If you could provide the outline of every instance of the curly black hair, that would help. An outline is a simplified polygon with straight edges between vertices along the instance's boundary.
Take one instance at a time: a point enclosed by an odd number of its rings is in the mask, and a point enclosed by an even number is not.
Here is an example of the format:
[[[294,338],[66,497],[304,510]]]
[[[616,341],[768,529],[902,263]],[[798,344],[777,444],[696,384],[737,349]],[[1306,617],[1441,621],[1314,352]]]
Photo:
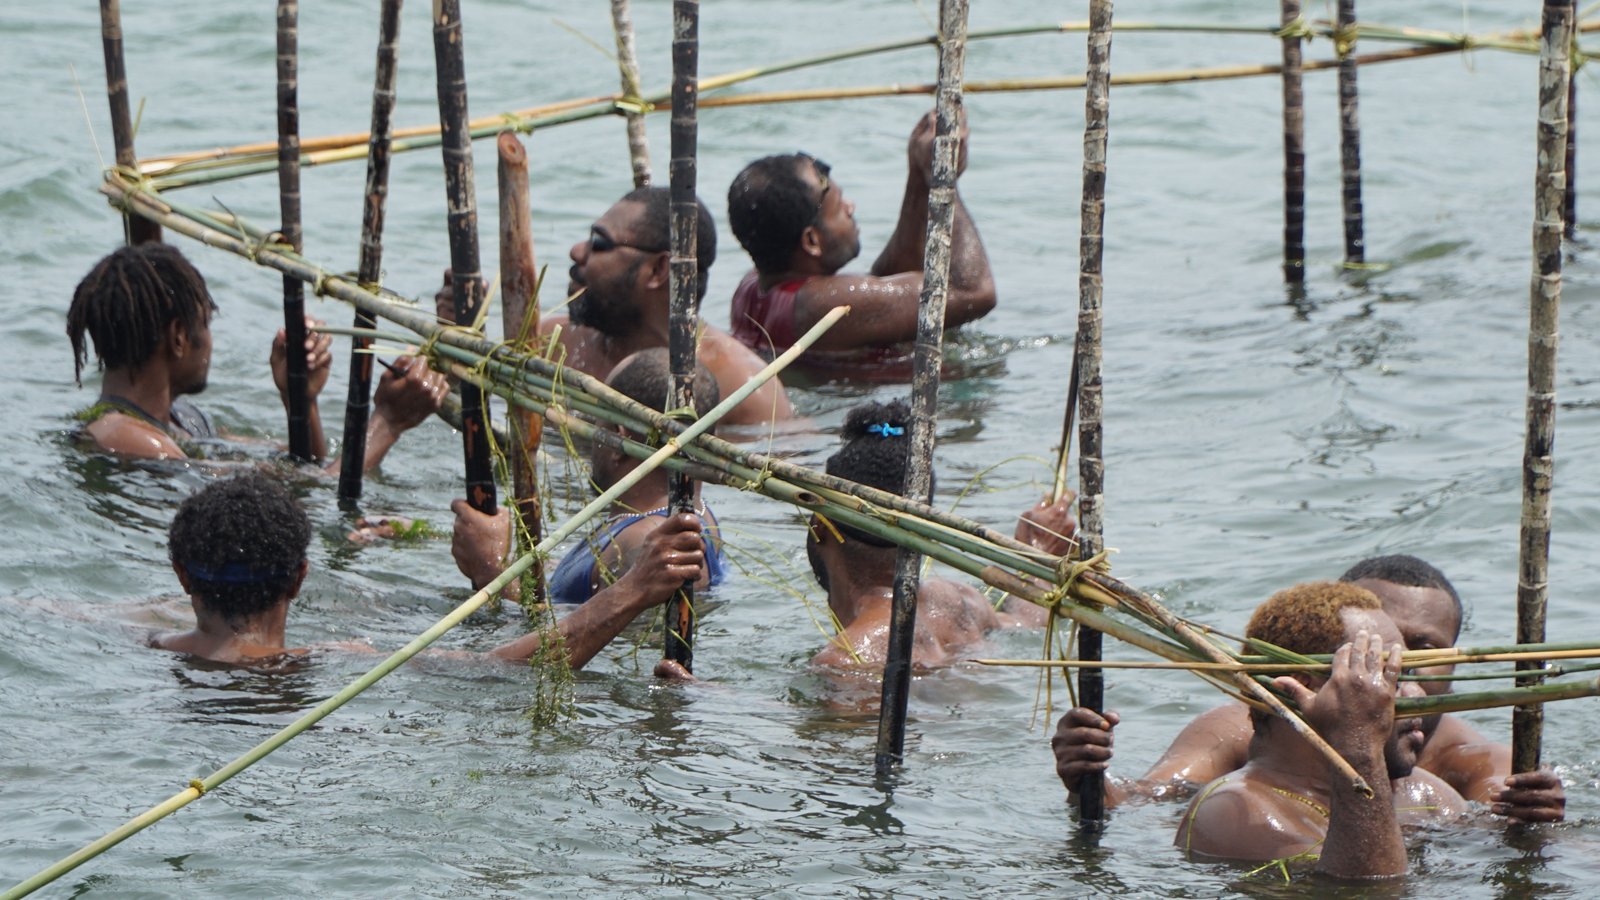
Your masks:
[[[1415,556],[1404,554],[1395,554],[1367,558],[1356,563],[1338,579],[1343,582],[1353,582],[1365,579],[1379,580],[1403,586],[1441,590],[1449,596],[1454,607],[1458,624],[1462,621],[1464,614],[1462,602],[1456,590],[1446,576],[1434,566]]]
[[[757,270],[764,273],[780,272],[786,269],[805,229],[815,222],[822,206],[816,189],[801,176],[807,165],[824,178],[831,168],[805,152],[764,157],[751,163],[736,176],[728,191],[729,224],[733,233],[750,256]]]
[[[873,402],[857,406],[848,413],[841,431],[844,446],[827,460],[825,470],[828,474],[896,494],[904,494],[910,448],[910,405],[904,398],[886,402]],[[838,522],[839,529],[844,536],[876,546],[890,546],[888,542]]]
[[[638,351],[622,361],[608,380],[608,386],[644,406],[659,411],[665,412],[671,383],[670,356],[668,348],[658,347]],[[696,417],[704,414],[720,402],[720,391],[716,380],[705,367],[696,365],[692,386]]]
[[[67,315],[67,332],[74,351],[75,378],[79,384],[88,353],[85,332],[91,338],[99,368],[127,368],[135,372],[157,352],[169,324],[175,320],[192,336],[217,308],[199,271],[174,247],[159,242],[122,247],[101,259],[76,287]]]
[[[634,228],[633,240],[653,253],[670,251],[671,195],[669,189],[660,187],[645,187],[635,189],[623,197],[622,201],[644,205],[644,214]],[[702,300],[708,289],[708,271],[715,262],[717,249],[717,237],[714,219],[703,201],[696,197],[697,213],[696,238],[697,300]]]
[[[296,499],[285,484],[256,471],[211,483],[184,500],[169,527],[169,556],[188,573],[192,593],[222,614],[230,624],[238,624],[272,607],[292,588],[310,541],[310,522]]]

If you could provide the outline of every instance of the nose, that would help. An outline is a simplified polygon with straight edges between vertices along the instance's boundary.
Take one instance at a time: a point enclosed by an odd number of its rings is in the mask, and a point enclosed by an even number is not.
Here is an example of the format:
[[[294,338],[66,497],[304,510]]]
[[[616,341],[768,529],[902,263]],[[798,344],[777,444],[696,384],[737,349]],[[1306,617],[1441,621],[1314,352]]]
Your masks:
[[[853,218],[856,207],[856,204],[851,200],[845,198],[843,201],[843,205],[847,216]]]
[[[581,265],[587,259],[589,248],[589,242],[587,239],[575,243],[571,248],[569,252],[569,258],[575,263]]]

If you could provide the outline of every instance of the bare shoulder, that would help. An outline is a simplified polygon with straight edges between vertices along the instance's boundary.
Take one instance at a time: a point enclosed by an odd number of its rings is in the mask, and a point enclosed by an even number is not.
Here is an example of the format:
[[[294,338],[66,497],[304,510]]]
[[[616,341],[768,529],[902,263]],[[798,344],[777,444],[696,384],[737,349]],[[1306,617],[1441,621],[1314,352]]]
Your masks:
[[[137,418],[118,412],[111,412],[91,423],[85,428],[85,432],[92,437],[99,448],[112,453],[136,459],[182,459],[188,456],[168,434]]]
[[[1411,774],[1394,782],[1394,803],[1397,815],[1402,824],[1411,824],[1435,821],[1464,814],[1468,809],[1468,804],[1461,794],[1441,777],[1423,768],[1415,768]]]
[[[1325,836],[1327,819],[1314,805],[1296,801],[1293,792],[1276,791],[1264,783],[1236,773],[1211,782],[1191,802],[1179,826],[1175,842],[1186,854],[1223,859],[1262,861],[1289,858],[1313,849]]]
[[[753,350],[724,331],[713,326],[704,325],[699,348],[702,355],[702,362],[721,378],[726,374],[747,378],[765,367],[766,361]]]
[[[750,348],[720,329],[705,325],[700,342],[700,361],[716,378],[723,398],[742,386],[766,366],[766,362]],[[793,418],[795,413],[779,378],[773,378],[756,390],[722,420],[729,425],[763,424]]]

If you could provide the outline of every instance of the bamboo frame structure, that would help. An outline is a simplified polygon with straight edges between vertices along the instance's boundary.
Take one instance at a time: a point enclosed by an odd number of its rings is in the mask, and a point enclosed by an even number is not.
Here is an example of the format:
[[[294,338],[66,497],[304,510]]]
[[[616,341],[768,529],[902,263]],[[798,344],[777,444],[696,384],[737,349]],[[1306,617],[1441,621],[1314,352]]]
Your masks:
[[[1346,267],[1359,267],[1365,263],[1365,246],[1362,199],[1358,86],[1358,67],[1352,56],[1358,34],[1354,0],[1338,0],[1336,50],[1340,63],[1338,70],[1342,200]]]
[[[499,205],[499,261],[503,335],[509,347],[518,352],[531,353],[539,331],[538,280],[533,235],[527,151],[514,133],[506,132],[497,140],[497,181]],[[541,541],[543,522],[537,476],[537,456],[544,424],[537,414],[512,407],[505,416],[509,429],[507,453],[510,464],[512,500],[518,525],[514,530],[517,550],[524,552]],[[534,563],[529,574],[534,604],[546,603],[544,565],[542,560]]]
[[[1544,640],[1547,597],[1555,423],[1555,375],[1561,290],[1564,186],[1568,114],[1567,105],[1574,9],[1571,0],[1544,0],[1539,77],[1539,104],[1533,238],[1534,270],[1530,288],[1525,449],[1523,459],[1523,488],[1517,594],[1517,643],[1536,643]],[[1517,707],[1513,713],[1513,772],[1533,771],[1539,764],[1543,714],[1542,706]],[[1538,671],[1543,663],[1519,661],[1517,668]],[[1534,673],[1518,681],[1520,685],[1537,684],[1542,677]]]
[[[282,223],[280,229],[284,241],[297,252],[302,250],[302,244],[297,63],[298,29],[298,0],[277,0],[277,81],[279,197]],[[287,366],[286,400],[288,424],[288,449],[291,456],[303,462],[312,462],[308,360],[305,349],[306,333],[303,283],[286,275],[283,280],[283,305]]]
[[[956,197],[958,156],[964,119],[961,93],[964,70],[968,8],[967,0],[943,0],[940,9],[940,44],[935,111],[936,124],[928,202],[923,272],[914,348],[907,464],[904,485],[906,495],[923,503],[932,500],[932,458],[936,441],[937,404]],[[922,554],[903,547],[897,554],[886,661],[882,672],[880,718],[874,757],[875,772],[885,778],[903,758],[905,721],[908,708]]]
[[[376,286],[381,280],[383,244],[382,239],[387,201],[392,119],[396,98],[399,20],[403,0],[382,0],[376,59],[358,274],[361,284]],[[352,341],[338,496],[341,504],[354,504],[362,495],[367,431],[372,400],[372,358],[369,341],[356,334]],[[377,321],[364,311],[356,310],[353,327],[357,332],[374,327]]]
[[[1080,470],[1078,553],[1080,560],[1088,561],[1104,549],[1103,502],[1104,498],[1102,344],[1103,259],[1106,170],[1109,123],[1109,93],[1112,5],[1110,0],[1090,0],[1091,26],[1088,42],[1080,220],[1079,263],[1079,309],[1072,375],[1078,389]],[[1103,774],[1098,772],[1079,780],[1079,827],[1090,833],[1101,831],[1105,817]],[[1099,713],[1104,707],[1104,677],[1100,668],[1085,668],[1078,673],[1078,703]],[[1093,628],[1079,627],[1077,645],[1079,658],[1099,661],[1102,650],[1101,634]]]
[[[130,172],[139,170],[134,147],[134,128],[130,112],[120,11],[120,0],[100,0],[102,40],[108,99],[116,165]],[[124,219],[124,233],[126,242],[131,245],[162,240],[159,228],[145,218],[127,215]]]
[[[1304,220],[1305,214],[1305,159],[1303,71],[1301,0],[1281,0],[1282,40],[1282,66],[1284,173],[1284,258],[1283,267],[1286,283],[1293,288],[1303,284],[1305,272]]]
[[[699,315],[697,235],[699,204],[697,197],[697,109],[699,0],[674,0],[672,52],[673,66],[670,177],[670,303],[668,332],[671,385],[666,408],[673,410],[693,409]],[[693,581],[687,581],[666,604],[663,657],[692,672],[695,623]],[[696,489],[692,478],[682,473],[673,473],[669,481],[669,505],[673,513],[694,513]]]
[[[611,0],[611,11],[621,86],[621,102],[640,103],[636,99],[643,94],[636,50],[634,29],[630,11],[630,0]],[[647,136],[643,108],[635,108],[625,111],[626,131],[634,188],[647,187],[652,182]]]

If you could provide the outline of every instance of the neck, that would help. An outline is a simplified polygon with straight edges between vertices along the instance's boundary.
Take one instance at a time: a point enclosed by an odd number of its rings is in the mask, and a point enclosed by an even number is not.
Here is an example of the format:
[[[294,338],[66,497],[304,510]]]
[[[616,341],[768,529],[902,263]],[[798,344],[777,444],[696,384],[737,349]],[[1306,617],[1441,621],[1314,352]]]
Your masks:
[[[646,477],[618,497],[611,505],[610,512],[612,516],[645,512],[667,506],[669,502],[669,479],[667,473],[659,472]],[[700,507],[700,483],[695,481],[693,495],[695,506]]]
[[[664,298],[653,298],[641,308],[635,308],[638,314],[631,329],[621,334],[602,334],[607,358],[614,365],[630,355],[641,350],[669,346],[669,302]]]
[[[1270,771],[1295,784],[1297,790],[1326,797],[1331,789],[1327,760],[1312,744],[1291,729],[1283,721],[1275,719],[1255,729],[1250,743],[1249,764],[1252,769]]]
[[[238,660],[270,656],[285,652],[285,629],[290,600],[286,598],[267,610],[243,621],[230,621],[208,606],[202,598],[192,596],[191,600],[196,616],[196,628],[194,632],[201,647],[194,652],[213,659]]]
[[[164,369],[154,359],[141,366],[136,376],[125,369],[112,369],[105,372],[102,379],[101,398],[120,397],[132,403],[162,423],[168,420],[172,402],[175,397]]]
[[[892,602],[896,554],[894,548],[856,548],[837,544],[830,535],[821,539],[835,544],[831,551],[825,554],[829,588],[828,603],[840,625],[847,628],[868,609]]]

